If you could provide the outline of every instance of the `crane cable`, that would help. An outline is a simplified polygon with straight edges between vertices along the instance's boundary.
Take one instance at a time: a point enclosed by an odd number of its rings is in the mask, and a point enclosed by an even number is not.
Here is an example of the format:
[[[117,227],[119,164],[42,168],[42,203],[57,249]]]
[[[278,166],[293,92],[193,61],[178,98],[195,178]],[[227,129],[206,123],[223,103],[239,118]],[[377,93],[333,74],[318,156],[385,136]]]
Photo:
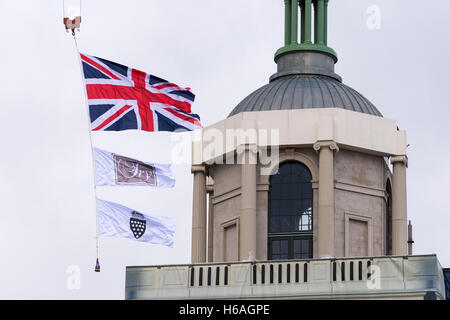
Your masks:
[[[74,46],[79,64],[80,69],[82,77],[84,95],[87,114],[88,123],[89,125],[88,129],[90,142],[91,151],[91,155],[93,175],[94,188],[95,202],[96,230],[96,257],[95,272],[100,272],[99,255],[99,232],[98,228],[97,197],[96,181],[95,166],[94,154],[90,121],[89,108],[85,80],[83,74],[83,68],[77,41],[75,29],[79,29],[80,26],[77,27],[72,25],[72,28],[69,28],[68,23],[66,19],[70,19],[70,17],[65,17],[66,14],[65,9],[65,0],[63,0],[63,13],[64,23],[66,27],[66,31],[71,29],[74,42]],[[81,16],[82,0],[79,0],[79,23],[81,23]],[[72,24],[77,17],[71,21]]]

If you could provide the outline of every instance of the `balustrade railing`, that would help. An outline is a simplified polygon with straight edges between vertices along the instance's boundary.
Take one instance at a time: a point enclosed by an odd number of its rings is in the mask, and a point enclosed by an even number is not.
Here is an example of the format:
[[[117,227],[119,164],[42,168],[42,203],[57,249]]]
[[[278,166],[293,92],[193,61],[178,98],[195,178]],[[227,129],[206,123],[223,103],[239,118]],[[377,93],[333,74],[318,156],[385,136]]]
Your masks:
[[[384,292],[396,293],[408,291],[412,292],[425,291],[432,291],[445,298],[445,293],[443,273],[436,256],[382,257],[272,261],[178,265],[139,267],[127,267],[126,297],[132,299],[140,298],[149,299],[182,299],[209,298],[276,297],[280,296],[291,297],[338,294],[374,294]]]

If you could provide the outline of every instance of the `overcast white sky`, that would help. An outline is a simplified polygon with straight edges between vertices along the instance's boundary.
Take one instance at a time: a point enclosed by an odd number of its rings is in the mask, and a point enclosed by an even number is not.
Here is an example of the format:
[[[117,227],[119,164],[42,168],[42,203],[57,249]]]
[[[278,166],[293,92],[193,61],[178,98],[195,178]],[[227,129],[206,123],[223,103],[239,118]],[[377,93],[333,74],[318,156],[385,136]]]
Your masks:
[[[190,263],[192,181],[189,164],[174,167],[178,185],[172,190],[137,188],[99,190],[99,197],[121,203],[145,213],[175,217],[178,226],[173,249],[121,239],[100,239],[101,273],[94,273],[95,253],[95,224],[94,199],[87,116],[79,67],[72,38],[65,33],[62,21],[62,0],[0,0],[0,58],[3,77],[0,81],[2,121],[0,128],[0,298],[69,299],[124,299],[125,265]],[[445,0],[427,2],[416,0],[333,0],[329,6],[329,45],[339,53],[337,71],[346,83],[368,97],[387,118],[395,119],[408,135],[410,165],[408,171],[408,214],[414,225],[415,254],[436,253],[442,265],[450,268],[450,209],[449,128],[450,108],[448,96],[450,63],[449,24],[450,2]],[[198,96],[192,110],[201,116],[204,126],[222,120],[245,96],[266,83],[276,69],[272,55],[283,43],[283,0],[173,0],[83,0],[82,30],[78,37],[80,51],[141,69],[192,89]],[[93,137],[95,146],[148,161],[168,162],[172,153],[170,133],[98,133]],[[367,7],[377,4],[381,10],[381,30],[370,30],[367,26]],[[68,290],[66,269],[73,264],[81,268],[81,289]]]

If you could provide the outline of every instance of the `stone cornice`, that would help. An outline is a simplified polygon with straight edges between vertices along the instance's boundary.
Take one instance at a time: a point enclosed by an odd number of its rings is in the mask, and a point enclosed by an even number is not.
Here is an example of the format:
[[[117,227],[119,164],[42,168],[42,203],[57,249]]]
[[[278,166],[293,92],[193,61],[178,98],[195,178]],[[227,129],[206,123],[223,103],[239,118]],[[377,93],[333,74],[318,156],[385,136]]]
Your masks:
[[[332,141],[338,148],[389,157],[406,154],[406,132],[398,129],[398,123],[394,120],[378,117],[338,108],[320,109],[282,110],[251,112],[240,113],[205,128],[201,132],[200,140],[192,143],[192,164],[212,163],[216,159],[235,154],[238,145],[255,144],[259,148],[298,148],[311,147],[317,143],[316,148],[321,147],[321,142]]]
[[[241,187],[239,187],[225,192],[219,195],[213,195],[212,200],[213,204],[217,204],[230,199],[241,195]],[[256,191],[259,192],[268,192],[270,186],[264,183],[260,184],[256,184]]]
[[[385,191],[384,189],[376,188],[376,187],[360,185],[343,181],[335,181],[335,189],[340,190],[352,192],[359,193],[367,195],[385,198]]]

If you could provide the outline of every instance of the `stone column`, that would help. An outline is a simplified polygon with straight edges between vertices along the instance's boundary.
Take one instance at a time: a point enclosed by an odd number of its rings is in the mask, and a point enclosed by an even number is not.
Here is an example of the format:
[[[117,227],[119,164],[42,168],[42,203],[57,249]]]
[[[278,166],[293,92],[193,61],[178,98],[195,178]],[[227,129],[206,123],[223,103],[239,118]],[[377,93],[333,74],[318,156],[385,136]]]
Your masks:
[[[318,223],[318,248],[317,252],[319,258],[327,258],[334,257],[334,243],[335,239],[334,234],[335,223],[334,210],[334,150],[339,151],[337,144],[332,141],[323,141],[315,144],[313,149],[319,152],[319,176]]]
[[[285,46],[286,46],[290,45],[291,41],[291,0],[285,0]]]
[[[206,167],[202,165],[200,166],[192,166],[191,172],[194,174],[193,193],[193,202],[192,225],[192,250],[191,257],[192,263],[201,263],[206,262],[206,220],[207,216],[206,209]]]
[[[407,255],[407,205],[406,182],[406,170],[408,163],[408,158],[405,156],[396,156],[391,158],[391,163],[393,166],[392,189],[392,255]]]
[[[241,175],[241,206],[239,240],[239,261],[252,261],[256,259],[256,199],[257,195],[256,186],[256,167],[257,153],[255,145],[245,145],[243,150],[240,153],[242,158],[241,165],[242,170]]]
[[[299,10],[298,5],[298,1],[294,0],[291,0],[291,12],[290,10],[291,16],[291,21],[290,19],[291,25],[291,33],[290,31],[291,39],[291,44],[297,44],[298,42],[298,12]]]
[[[317,0],[314,2],[315,16],[315,35],[314,33],[315,44],[325,45],[325,28],[324,30],[325,24],[325,0]]]
[[[207,252],[208,262],[213,262],[214,257],[213,256],[213,252],[214,230],[214,206],[212,201],[213,193],[214,188],[212,180],[208,176],[207,190],[209,203],[208,201],[208,231],[207,235],[208,239]]]

